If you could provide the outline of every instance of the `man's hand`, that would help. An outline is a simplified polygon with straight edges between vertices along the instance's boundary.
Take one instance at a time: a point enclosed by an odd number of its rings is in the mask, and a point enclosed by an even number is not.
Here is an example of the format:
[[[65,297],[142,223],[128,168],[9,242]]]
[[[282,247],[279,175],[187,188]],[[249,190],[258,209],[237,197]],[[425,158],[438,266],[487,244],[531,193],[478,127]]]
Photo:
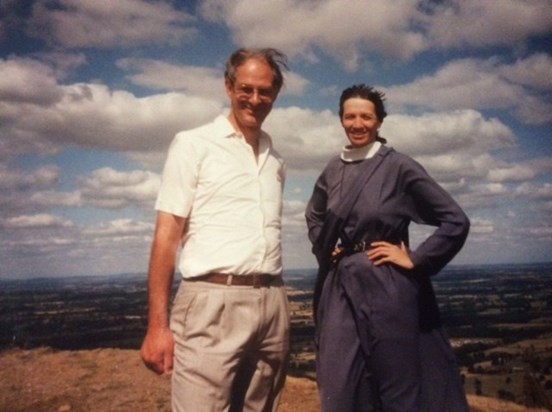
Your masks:
[[[156,227],[152,246],[148,277],[148,330],[141,349],[141,357],[148,368],[159,374],[167,374],[171,372],[173,367],[174,341],[172,333],[169,328],[169,302],[177,252],[179,246],[186,227],[187,219],[160,211],[157,215]]]
[[[143,361],[147,367],[159,375],[170,374],[173,368],[174,340],[172,333],[168,327],[153,331],[148,331],[142,345],[140,353]]]
[[[368,258],[373,262],[376,267],[386,263],[392,263],[400,267],[407,269],[413,269],[414,265],[410,257],[404,242],[399,246],[383,241],[371,242],[372,250],[371,248],[367,253]]]

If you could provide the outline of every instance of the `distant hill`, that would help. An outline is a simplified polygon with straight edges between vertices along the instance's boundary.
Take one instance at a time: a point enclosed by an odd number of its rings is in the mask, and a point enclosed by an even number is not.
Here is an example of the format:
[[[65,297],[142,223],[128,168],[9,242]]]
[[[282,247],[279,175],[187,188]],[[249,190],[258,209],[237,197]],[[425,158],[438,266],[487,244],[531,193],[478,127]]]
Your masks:
[[[168,378],[157,376],[143,367],[137,350],[105,349],[74,351],[57,351],[47,348],[40,348],[32,350],[8,349],[0,353],[0,411],[13,412],[31,411],[36,412],[112,412],[169,411],[170,382]],[[319,412],[316,384],[311,380],[293,377],[289,377],[279,412]],[[508,402],[491,398],[468,396],[472,412],[546,412],[541,409],[530,409]]]

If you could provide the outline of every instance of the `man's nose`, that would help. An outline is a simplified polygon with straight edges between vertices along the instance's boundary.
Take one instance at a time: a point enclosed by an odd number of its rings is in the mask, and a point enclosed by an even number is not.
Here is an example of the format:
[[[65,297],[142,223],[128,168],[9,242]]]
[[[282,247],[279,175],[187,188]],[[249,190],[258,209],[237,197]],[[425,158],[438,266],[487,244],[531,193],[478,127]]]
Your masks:
[[[252,104],[257,105],[261,102],[260,96],[258,90],[254,89],[249,99]]]

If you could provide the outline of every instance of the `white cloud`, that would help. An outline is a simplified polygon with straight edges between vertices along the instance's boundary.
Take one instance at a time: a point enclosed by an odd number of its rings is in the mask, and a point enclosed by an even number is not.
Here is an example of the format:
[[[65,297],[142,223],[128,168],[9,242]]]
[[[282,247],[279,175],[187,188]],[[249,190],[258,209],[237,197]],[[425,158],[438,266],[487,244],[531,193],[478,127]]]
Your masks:
[[[475,210],[491,208],[496,208],[507,201],[511,201],[513,197],[513,190],[507,184],[487,182],[484,180],[477,180],[467,186],[465,191],[455,196],[456,200],[465,208],[472,210]]]
[[[142,0],[97,0],[93,1],[83,0],[58,0],[47,2],[36,2],[33,8],[33,14],[29,24],[28,34],[44,39],[55,45],[60,45],[73,48],[80,47],[106,47],[140,45],[165,44],[175,45],[184,41],[189,41],[196,36],[197,30],[191,26],[194,20],[190,15],[173,7],[169,2],[161,1],[153,2]]]
[[[271,133],[275,146],[285,159],[290,168],[303,171],[314,170],[320,171],[329,158],[337,153],[346,141],[338,118],[328,110],[318,112],[313,110],[296,107],[288,107],[286,108],[275,108],[265,122],[265,129]]]
[[[510,193],[506,185],[499,183],[482,183],[480,184],[476,184],[471,187],[472,193],[475,193],[481,196],[492,197],[499,195]]]
[[[543,158],[515,164],[507,164],[498,166],[489,170],[488,176],[488,180],[494,182],[521,182],[531,180],[538,176],[540,176],[552,170],[552,162],[547,158]]]
[[[294,72],[284,72],[284,78],[285,82],[284,87],[280,92],[280,95],[302,95],[310,84],[310,81],[302,76]]]
[[[298,228],[302,230],[305,228],[305,214],[306,204],[304,201],[294,200],[284,200],[283,215],[283,224],[286,228],[286,231],[294,230]]]
[[[534,238],[545,238],[549,241],[552,240],[552,226],[548,225],[541,226],[528,228],[519,228],[515,231],[522,234],[529,235]]]
[[[227,101],[223,78],[224,74],[223,68],[215,68],[200,66],[177,65],[157,60],[125,58],[118,61],[117,66],[124,70],[139,72],[127,77],[135,84],[156,90],[179,91],[185,92],[195,96],[212,99],[223,103]],[[285,85],[280,94],[301,95],[309,84],[308,80],[296,73],[284,71]]]
[[[50,207],[78,207],[82,206],[82,199],[81,192],[77,190],[72,192],[48,191],[42,191],[36,192],[29,196],[28,202],[27,206],[43,208]]]
[[[316,267],[315,259],[311,249],[311,245],[307,236],[307,229],[305,217],[306,202],[295,200],[286,200],[284,203],[283,213],[282,246],[284,253],[284,268],[295,268]]]
[[[471,222],[470,231],[470,235],[491,234],[495,231],[495,226],[492,220],[476,218],[473,218],[469,221]]]
[[[537,55],[511,64],[503,63],[494,58],[485,60],[475,59],[462,59],[449,62],[435,73],[421,77],[408,84],[389,87],[385,91],[392,106],[406,106],[426,108],[437,110],[466,109],[508,109],[513,111],[521,121],[532,124],[540,124],[552,121],[552,105],[534,88],[551,81],[539,79],[542,74],[547,80],[552,76],[552,59]],[[530,89],[523,86],[533,86]]]
[[[107,222],[102,222],[101,224],[84,228],[82,232],[83,234],[88,236],[109,237],[119,237],[123,236],[125,237],[138,235],[143,236],[145,235],[150,236],[153,232],[155,226],[151,223],[142,222],[127,218],[121,218],[123,219],[118,219]]]
[[[527,0],[523,1],[515,0],[488,1],[472,0],[448,0],[434,3],[427,2],[425,3],[433,9],[426,19],[429,38],[434,46],[439,48],[454,47],[481,47],[501,45],[508,46],[519,44],[532,36],[549,33],[552,26],[552,11],[549,0]]]
[[[96,84],[82,84],[63,85],[57,84],[53,72],[41,63],[17,59],[8,61],[0,61],[0,73],[4,73],[0,81],[0,158],[30,152],[51,152],[61,145],[71,144],[79,146],[122,151],[165,151],[170,141],[178,131],[194,127],[211,119],[221,112],[223,104],[219,101],[177,93],[158,94],[140,98],[126,91],[110,90],[107,86]],[[19,90],[15,85],[26,83],[27,78],[32,88]]]
[[[13,169],[4,164],[0,164],[0,190],[19,190],[33,188],[49,187],[57,183],[60,178],[60,168],[54,165],[47,165],[36,168],[36,169],[27,171],[19,169]]]
[[[552,210],[552,190],[546,140],[551,122],[552,58],[548,52],[527,54],[534,43],[542,48],[544,37],[552,32],[550,0],[501,1],[445,0],[441,2],[400,0],[349,1],[327,0],[275,0],[260,8],[257,0],[197,1],[197,19],[184,12],[192,8],[171,0],[39,0],[20,8],[17,1],[9,0],[0,6],[9,16],[0,18],[0,37],[11,52],[27,54],[27,58],[4,54],[0,61],[0,231],[3,235],[0,274],[44,276],[146,270],[154,217],[152,210],[160,176],[147,170],[159,170],[175,132],[208,122],[227,107],[223,78],[223,59],[233,46],[272,46],[281,48],[301,71],[287,73],[283,95],[265,125],[289,166],[283,218],[283,243],[286,268],[314,266],[303,213],[315,179],[329,159],[337,154],[347,141],[336,115],[325,107],[335,107],[341,81],[364,81],[385,84],[390,115],[384,122],[382,133],[396,149],[416,158],[465,208],[473,223],[463,262],[470,263],[546,256],[551,245],[549,221]],[[20,29],[25,25],[39,38],[28,43]],[[23,43],[7,42],[13,33]],[[151,221],[140,221],[141,214]]]
[[[77,69],[88,63],[87,56],[83,53],[72,53],[57,51],[47,51],[49,52],[38,53],[37,58],[53,69],[57,79],[63,79],[69,76]]]
[[[489,167],[499,162],[487,154],[489,150],[515,147],[515,137],[512,131],[497,119],[487,119],[478,112],[470,110],[438,113],[427,113],[419,116],[391,115],[384,121],[381,134],[387,138],[389,145],[419,160],[435,178],[448,183],[458,182],[462,177],[482,178],[487,175]],[[274,109],[266,122],[266,129],[271,133],[276,147],[286,160],[291,170],[295,173],[309,172],[313,174],[319,173],[331,157],[337,155],[347,140],[337,116],[327,110],[319,112],[295,107]]]
[[[207,120],[220,112],[221,105],[213,101],[184,95],[177,93],[170,93],[139,98],[125,91],[111,91],[106,86],[89,84],[78,84],[64,87],[65,93],[63,100],[50,110],[37,112],[28,120],[36,123],[50,140],[121,151],[134,150],[164,150],[167,143],[173,138],[175,133],[185,128],[190,128]]]
[[[103,168],[95,171],[88,177],[80,180],[79,186],[82,193],[83,200],[97,207],[111,209],[119,209],[131,205],[141,205],[151,207],[154,201],[160,186],[160,177],[152,172],[135,170],[137,171],[123,172],[117,171],[111,168]]]
[[[552,56],[542,53],[538,53],[529,56],[524,59],[519,59],[514,63],[510,65],[503,65],[498,68],[498,72],[505,78],[515,83],[530,87],[537,89],[538,88],[545,90],[552,90]]]
[[[126,58],[118,61],[117,66],[125,70],[135,70],[139,73],[127,77],[135,84],[157,90],[180,91],[220,101],[224,101],[226,97],[223,78],[223,70],[218,70],[214,68],[195,66],[180,66],[160,61],[144,59],[134,59]]]
[[[35,60],[23,58],[9,58],[7,59],[0,59],[0,109],[0,119],[4,120],[9,116],[9,112],[5,110],[9,107],[8,103],[13,104],[21,104],[25,103],[41,105],[51,105],[61,100],[63,93],[55,78],[53,69]]]
[[[450,47],[463,48],[477,48],[518,45],[534,36],[550,33],[552,25],[552,9],[548,0],[529,0],[525,1],[505,0],[499,2],[471,0],[451,0],[435,3],[425,1],[391,0],[353,1],[345,3],[333,0],[310,1],[292,0],[273,0],[268,7],[257,7],[255,0],[231,0],[223,2],[216,0],[206,0],[201,3],[199,10],[203,17],[212,21],[225,23],[231,31],[234,43],[247,46],[262,46],[269,44],[282,49],[292,56],[301,56],[307,61],[314,64],[320,60],[320,50],[331,55],[350,71],[356,71],[368,54],[375,53],[391,59],[407,60],[423,51]]]
[[[108,274],[128,272],[144,272],[147,267],[147,259],[153,231],[153,222],[146,222],[125,218],[79,226],[75,225],[66,219],[47,214],[20,216],[16,218],[0,220],[0,226],[10,230],[10,236],[3,241],[0,251],[0,260],[3,264],[0,268],[0,276],[63,276],[79,274]]]
[[[515,142],[515,137],[512,131],[498,119],[494,118],[487,119],[479,112],[472,110],[458,110],[447,112],[425,113],[417,116],[396,114],[388,116],[383,123],[380,134],[388,139],[389,143],[399,148],[412,156],[444,155],[457,156],[471,156],[485,152],[490,149],[498,149],[512,147]]]
[[[23,215],[4,219],[0,222],[2,227],[9,229],[26,229],[49,228],[55,228],[73,226],[73,224],[70,220],[49,214],[41,213],[43,214],[27,215]]]
[[[515,192],[516,196],[525,198],[532,199],[552,200],[552,184],[550,183],[539,184],[528,182],[524,182],[516,188]]]
[[[2,189],[0,197],[0,216],[14,216],[24,213],[34,213],[47,211],[50,208],[58,207],[69,208],[77,208],[83,205],[80,191],[76,190],[67,192],[54,189],[41,190],[42,188],[56,186],[59,184],[58,179],[42,181],[36,181],[32,176],[32,174],[38,172],[40,180],[46,177],[40,173],[40,168],[32,172],[30,176],[20,171],[11,176],[22,180],[11,186],[8,181],[4,180],[5,176],[0,171],[0,189]]]
[[[246,46],[263,46],[268,44],[281,49],[293,56],[302,55],[306,60],[317,61],[315,54],[321,49],[337,58],[349,70],[354,71],[359,66],[363,52],[378,52],[386,56],[401,59],[408,59],[426,47],[422,33],[413,29],[412,21],[420,18],[416,3],[408,0],[375,0],[368,2],[351,2],[345,3],[329,0],[318,1],[282,0],[272,0],[269,7],[256,7],[259,3],[249,0],[234,0],[222,2],[215,0],[208,0],[201,3],[200,10],[204,17],[213,21],[222,21],[231,29],[234,43]]]

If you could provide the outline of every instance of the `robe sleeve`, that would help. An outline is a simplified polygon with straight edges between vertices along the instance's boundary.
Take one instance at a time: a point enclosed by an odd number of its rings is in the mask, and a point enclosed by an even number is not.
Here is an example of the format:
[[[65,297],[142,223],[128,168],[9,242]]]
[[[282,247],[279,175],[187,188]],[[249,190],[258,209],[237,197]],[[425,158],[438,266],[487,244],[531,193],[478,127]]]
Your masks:
[[[402,174],[405,179],[405,192],[410,201],[410,207],[413,213],[413,221],[430,225],[436,226],[436,230],[428,237],[414,250],[410,254],[417,273],[423,273],[427,275],[436,275],[446,264],[450,262],[463,246],[469,232],[470,222],[466,214],[448,193],[432,179],[421,165],[412,159],[405,157],[406,161],[402,165]]]
[[[312,195],[307,205],[305,214],[307,225],[309,239],[313,246],[313,254],[318,255],[316,247],[319,242],[321,231],[327,216],[327,203],[328,199],[327,184],[324,171],[320,176],[315,184]]]

